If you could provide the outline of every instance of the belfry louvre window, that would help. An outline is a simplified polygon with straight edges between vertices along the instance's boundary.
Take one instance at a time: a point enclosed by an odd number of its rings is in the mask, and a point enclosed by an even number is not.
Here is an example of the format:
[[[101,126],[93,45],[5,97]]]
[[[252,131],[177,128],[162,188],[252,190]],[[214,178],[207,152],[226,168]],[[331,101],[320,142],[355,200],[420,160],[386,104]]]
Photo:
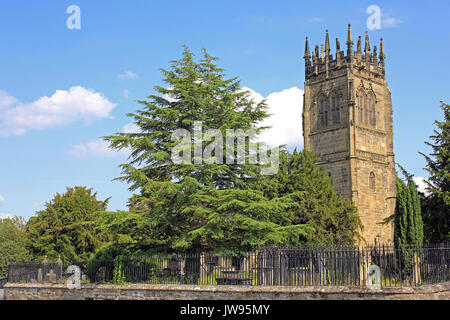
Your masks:
[[[360,91],[357,97],[357,118],[359,124],[367,126],[376,128],[377,121],[376,117],[375,98],[373,94],[366,95],[364,92]]]

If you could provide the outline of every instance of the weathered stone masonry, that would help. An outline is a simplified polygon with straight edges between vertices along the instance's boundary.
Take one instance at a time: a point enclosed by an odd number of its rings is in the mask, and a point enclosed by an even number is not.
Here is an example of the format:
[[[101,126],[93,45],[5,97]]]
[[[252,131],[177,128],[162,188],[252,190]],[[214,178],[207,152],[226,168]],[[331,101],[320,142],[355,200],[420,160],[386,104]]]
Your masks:
[[[392,226],[377,224],[394,213],[396,194],[396,178],[393,148],[393,127],[391,94],[385,79],[385,55],[383,43],[381,38],[379,55],[375,46],[372,53],[367,32],[364,53],[361,48],[361,36],[358,40],[357,49],[354,53],[351,27],[349,24],[347,39],[347,52],[341,51],[339,39],[336,39],[337,52],[335,56],[331,55],[328,31],[326,33],[325,46],[316,47],[311,56],[308,38],[306,39],[305,54],[305,84],[303,118],[303,131],[305,148],[314,151],[320,160],[319,165],[326,165],[332,179],[335,190],[341,197],[351,199],[358,208],[358,212],[364,226],[362,235],[367,243],[381,242],[386,243],[392,242],[393,234]]]
[[[450,283],[418,287],[398,287],[375,289],[371,289],[356,287],[300,287],[278,286],[227,286],[197,285],[161,285],[143,284],[121,285],[96,285],[90,284],[82,285],[81,289],[69,289],[63,284],[28,284],[8,283],[5,287],[5,298],[12,300],[351,300],[450,300]]]

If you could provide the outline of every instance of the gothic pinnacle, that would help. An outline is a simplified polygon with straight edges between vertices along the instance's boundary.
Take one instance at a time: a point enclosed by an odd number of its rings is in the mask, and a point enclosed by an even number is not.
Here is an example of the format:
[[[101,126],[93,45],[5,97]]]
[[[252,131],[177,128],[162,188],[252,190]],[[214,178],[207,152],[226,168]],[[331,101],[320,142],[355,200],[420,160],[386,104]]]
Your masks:
[[[386,58],[384,50],[383,40],[381,37],[380,42],[380,49],[379,58],[380,62],[384,62],[385,58]]]
[[[328,30],[326,30],[325,48],[326,57],[328,57],[330,54],[330,46],[329,37]]]
[[[309,60],[310,58],[310,51],[308,37],[306,37],[305,49],[305,53],[304,58],[305,60]]]
[[[369,37],[368,32],[366,29],[365,44],[365,53],[367,56],[370,52],[370,48]]]
[[[346,43],[347,47],[347,54],[350,64],[352,63],[353,49],[353,40],[351,28],[351,24],[348,24],[347,41]]]
[[[348,24],[347,43],[346,41],[347,47],[352,47],[353,45],[353,41],[351,28],[351,24]]]
[[[320,58],[323,63],[324,60],[324,47],[322,43],[321,46]]]
[[[358,37],[357,48],[357,54],[361,54],[361,36]]]
[[[340,42],[338,38],[336,38],[336,62],[337,66],[340,66],[341,64],[341,57]]]

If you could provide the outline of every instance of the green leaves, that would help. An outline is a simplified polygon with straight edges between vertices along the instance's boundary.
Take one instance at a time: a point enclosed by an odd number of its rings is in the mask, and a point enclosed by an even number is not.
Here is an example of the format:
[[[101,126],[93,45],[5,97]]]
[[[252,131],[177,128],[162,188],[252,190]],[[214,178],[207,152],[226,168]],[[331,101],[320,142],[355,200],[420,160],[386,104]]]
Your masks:
[[[396,207],[394,215],[394,247],[399,250],[399,259],[402,277],[404,277],[412,272],[412,260],[411,251],[407,248],[418,248],[423,246],[423,228],[420,203],[417,187],[412,178],[414,177],[408,173],[404,168],[398,165],[406,180],[406,184],[404,181],[397,177],[397,198]]]
[[[86,259],[92,255],[101,242],[100,236],[94,229],[93,223],[98,217],[97,212],[101,210],[105,210],[109,199],[102,201],[96,200],[96,194],[90,189],[77,186],[73,188],[67,188],[66,194],[56,194],[52,200],[46,204],[46,208],[38,213],[29,220],[26,226],[27,240],[27,247],[35,258],[42,258],[45,254],[51,259],[55,259],[60,255],[63,260],[73,261]]]
[[[232,251],[236,252],[250,250],[256,247],[270,245],[299,243],[301,239],[310,229],[300,226],[287,230],[284,226],[290,222],[281,219],[289,205],[286,200],[274,199],[267,199],[260,191],[254,190],[247,190],[232,189],[228,190],[214,190],[215,195],[209,203],[211,210],[205,220],[205,224],[189,232],[188,236],[197,241],[206,245],[208,249],[223,252],[227,252]],[[293,240],[292,234],[296,235]]]
[[[317,167],[315,163],[317,159],[309,152],[305,150],[298,152],[294,150],[293,154],[283,151],[280,155],[280,169],[274,177],[266,177],[264,182],[259,184],[258,188],[270,199],[278,198],[288,200],[288,205],[282,217],[294,225],[304,224],[315,232],[309,232],[303,241],[316,244],[352,244],[359,235],[359,230],[362,226],[353,204],[348,199],[340,200],[334,190],[331,179],[323,167]]]
[[[234,252],[250,250],[258,246],[279,245],[293,245],[307,242],[320,243],[353,243],[360,225],[355,209],[348,200],[341,201],[334,192],[331,180],[323,169],[315,166],[316,158],[306,151],[290,154],[286,151],[282,152],[280,170],[274,177],[262,176],[258,165],[246,163],[221,164],[210,161],[222,151],[215,149],[210,158],[183,164],[172,162],[170,156],[173,151],[187,151],[190,159],[199,160],[193,145],[172,141],[172,134],[178,129],[183,129],[189,133],[189,140],[202,140],[200,147],[203,151],[208,144],[206,130],[218,129],[224,138],[228,129],[246,131],[252,129],[258,134],[266,128],[258,124],[268,116],[266,102],[256,103],[251,99],[249,92],[243,91],[237,78],[226,79],[223,70],[216,65],[217,59],[204,50],[201,59],[196,61],[191,51],[185,46],[181,59],[172,61],[169,70],[161,70],[165,86],[155,86],[156,93],[139,102],[141,109],[129,114],[140,129],[141,133],[119,133],[104,138],[113,149],[131,148],[131,154],[127,163],[121,165],[123,175],[118,179],[130,183],[130,189],[140,191],[129,200],[129,212],[103,213],[98,226],[111,234],[108,247],[112,248],[128,235],[131,243],[125,248],[130,252],[192,252],[213,250],[217,252]],[[240,156],[235,152],[230,154],[223,143],[223,156]],[[243,153],[247,157],[251,152],[247,145]],[[203,128],[196,136],[198,122]]]
[[[8,271],[8,262],[19,262],[28,261],[32,257],[26,247],[26,236],[24,230],[25,220],[20,217],[15,217],[12,219],[0,219],[0,278],[4,278],[7,277]]]
[[[431,147],[433,151],[429,156],[421,153],[427,161],[427,170],[430,176],[427,182],[428,195],[422,194],[422,206],[424,226],[424,236],[427,242],[432,243],[441,243],[450,241],[450,106],[442,102],[441,107],[444,112],[444,121],[434,121],[437,128],[434,133],[430,138],[432,142],[426,142],[427,145]]]
[[[127,247],[128,251],[145,253],[160,252],[182,252],[213,251],[221,253],[240,252],[248,251],[260,246],[283,245],[295,245],[307,243],[324,244],[340,244],[353,243],[360,223],[354,207],[348,200],[339,200],[333,189],[330,179],[324,169],[315,167],[315,158],[307,151],[291,154],[284,151],[282,158],[283,166],[279,174],[273,177],[262,177],[256,182],[243,189],[236,188],[220,189],[207,185],[203,185],[194,178],[188,177],[179,182],[149,180],[141,189],[141,194],[133,196],[129,202],[130,212],[104,213],[109,220],[100,219],[101,228],[116,236],[117,240],[112,240],[111,246],[117,244],[119,235],[130,235],[132,239]]]
[[[267,199],[261,191],[233,189],[221,190],[202,185],[192,178],[188,177],[180,183],[152,181],[143,187],[141,196],[135,195],[130,202],[133,212],[103,212],[98,222],[98,227],[110,235],[110,246],[114,246],[127,235],[131,237],[127,250],[138,252],[189,252],[213,250],[217,252],[235,252],[249,250],[259,246],[301,243],[309,233],[314,231],[312,227],[301,225],[293,226],[289,217],[286,213],[289,208],[294,206],[295,202],[289,198],[279,199]]]
[[[185,45],[181,60],[171,61],[171,70],[161,70],[166,87],[154,86],[156,94],[148,96],[148,100],[138,101],[143,108],[129,115],[140,129],[141,133],[119,133],[105,137],[111,148],[118,150],[125,148],[131,148],[129,162],[121,165],[122,175],[119,179],[130,184],[130,190],[137,190],[143,187],[147,182],[144,177],[157,181],[181,181],[187,177],[192,177],[202,184],[221,188],[240,187],[245,186],[256,174],[255,166],[246,164],[241,165],[235,164],[229,165],[205,163],[197,164],[176,164],[171,161],[171,153],[179,142],[171,139],[176,129],[183,129],[193,134],[194,121],[202,121],[203,130],[218,129],[224,136],[226,129],[253,129],[258,133],[265,128],[257,125],[268,116],[266,112],[267,107],[264,101],[258,104],[251,100],[248,92],[243,91],[237,78],[226,79],[222,69],[215,64],[218,59],[209,55],[207,51],[203,49],[203,57],[197,62],[189,49]],[[201,151],[207,145],[208,141],[203,141]]]
[[[406,184],[402,179],[397,178],[397,198],[396,207],[394,215],[394,244],[396,248],[404,248],[410,246],[415,247],[419,247],[423,245],[423,227],[422,218],[419,195],[417,190],[417,186],[412,179],[412,175],[408,174],[405,169],[399,165],[399,166],[406,180]]]

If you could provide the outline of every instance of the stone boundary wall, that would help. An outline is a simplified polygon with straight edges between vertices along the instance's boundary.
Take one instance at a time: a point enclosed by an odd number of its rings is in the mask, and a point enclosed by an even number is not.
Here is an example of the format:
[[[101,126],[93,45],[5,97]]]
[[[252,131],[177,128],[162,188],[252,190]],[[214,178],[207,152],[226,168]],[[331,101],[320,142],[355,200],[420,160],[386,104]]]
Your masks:
[[[143,284],[119,285],[104,285],[85,284],[79,289],[68,289],[64,284],[38,284],[8,283],[4,286],[5,294],[5,299],[16,300],[450,300],[450,282],[441,284],[418,287],[407,287],[372,289],[353,287],[292,287],[282,286],[278,287],[258,286],[225,286],[203,285],[165,285]]]

